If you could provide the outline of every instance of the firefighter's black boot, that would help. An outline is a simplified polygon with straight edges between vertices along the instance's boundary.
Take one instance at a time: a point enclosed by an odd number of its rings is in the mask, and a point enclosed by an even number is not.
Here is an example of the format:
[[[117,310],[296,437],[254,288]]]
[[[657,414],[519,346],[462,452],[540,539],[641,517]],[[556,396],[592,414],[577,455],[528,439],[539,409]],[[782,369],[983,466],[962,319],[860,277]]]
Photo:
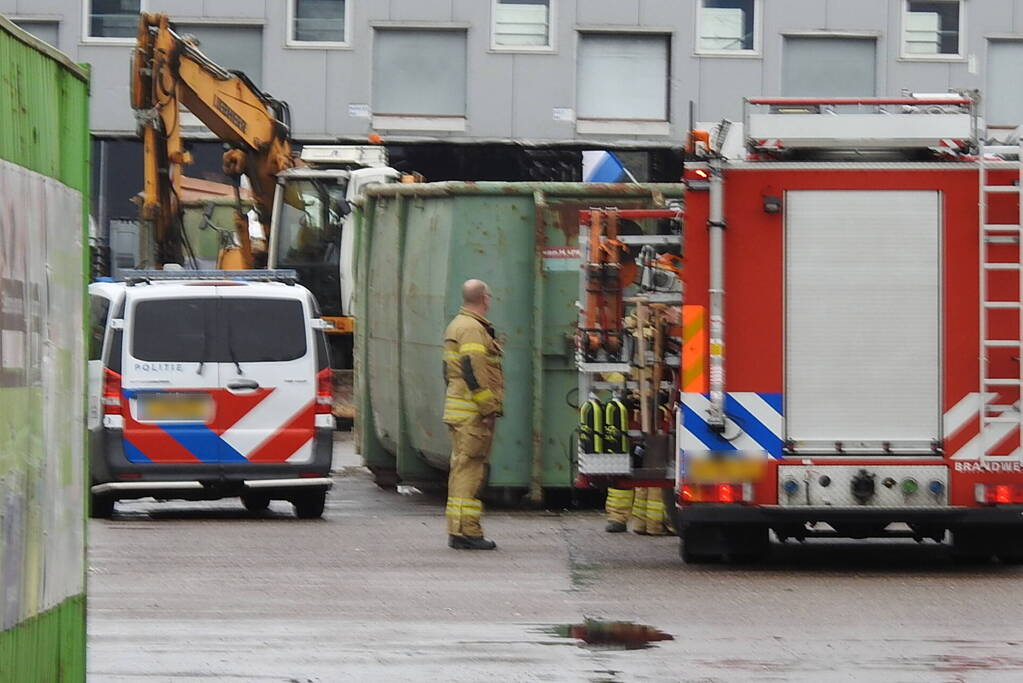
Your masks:
[[[496,542],[482,537],[471,537],[450,535],[448,546],[455,549],[478,550],[491,550],[496,549]]]
[[[626,524],[622,522],[609,521],[604,529],[608,533],[621,533],[626,532],[627,528]]]

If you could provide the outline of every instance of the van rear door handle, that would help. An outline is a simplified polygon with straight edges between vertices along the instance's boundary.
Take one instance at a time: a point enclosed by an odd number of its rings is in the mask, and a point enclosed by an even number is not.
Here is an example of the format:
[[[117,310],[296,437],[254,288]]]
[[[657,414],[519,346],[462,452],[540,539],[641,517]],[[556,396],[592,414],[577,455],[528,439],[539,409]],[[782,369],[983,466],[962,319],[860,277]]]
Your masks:
[[[236,381],[228,382],[226,386],[230,390],[255,390],[260,388],[259,383],[253,380],[238,380]]]

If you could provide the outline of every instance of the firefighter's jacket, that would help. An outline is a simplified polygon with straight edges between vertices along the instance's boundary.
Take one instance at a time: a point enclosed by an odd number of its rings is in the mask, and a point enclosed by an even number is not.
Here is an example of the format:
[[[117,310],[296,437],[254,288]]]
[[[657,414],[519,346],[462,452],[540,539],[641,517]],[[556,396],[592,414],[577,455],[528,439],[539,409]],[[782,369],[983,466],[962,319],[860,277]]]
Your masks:
[[[502,350],[495,337],[493,325],[486,319],[462,308],[446,329],[444,337],[444,377],[446,385],[446,394],[443,417],[444,423],[455,424],[469,421],[482,416],[499,415],[503,413],[504,381],[502,367]]]

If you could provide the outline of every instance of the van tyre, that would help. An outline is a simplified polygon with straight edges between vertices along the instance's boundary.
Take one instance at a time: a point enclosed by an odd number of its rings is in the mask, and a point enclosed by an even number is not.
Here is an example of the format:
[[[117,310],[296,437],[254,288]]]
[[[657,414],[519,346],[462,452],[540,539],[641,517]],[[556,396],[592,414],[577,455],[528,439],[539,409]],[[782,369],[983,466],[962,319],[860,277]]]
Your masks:
[[[113,515],[115,504],[115,499],[107,496],[98,495],[94,494],[90,494],[89,507],[89,514],[90,518],[99,519],[110,519]]]
[[[254,512],[261,512],[266,510],[269,506],[270,502],[270,498],[264,495],[259,495],[247,494],[241,496],[241,501],[247,511]]]
[[[326,491],[306,494],[293,500],[293,504],[295,508],[296,516],[301,519],[314,519],[321,518],[325,507]]]

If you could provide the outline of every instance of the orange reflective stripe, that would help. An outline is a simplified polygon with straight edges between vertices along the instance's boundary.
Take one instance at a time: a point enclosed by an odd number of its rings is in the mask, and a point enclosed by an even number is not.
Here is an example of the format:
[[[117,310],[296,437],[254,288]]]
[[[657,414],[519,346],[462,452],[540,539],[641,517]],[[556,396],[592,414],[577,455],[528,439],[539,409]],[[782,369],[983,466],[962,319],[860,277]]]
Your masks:
[[[694,305],[683,305],[682,310],[682,340],[683,344],[682,357],[682,391],[688,393],[707,393],[708,385],[706,369],[706,350],[707,336],[705,316],[705,307]]]

